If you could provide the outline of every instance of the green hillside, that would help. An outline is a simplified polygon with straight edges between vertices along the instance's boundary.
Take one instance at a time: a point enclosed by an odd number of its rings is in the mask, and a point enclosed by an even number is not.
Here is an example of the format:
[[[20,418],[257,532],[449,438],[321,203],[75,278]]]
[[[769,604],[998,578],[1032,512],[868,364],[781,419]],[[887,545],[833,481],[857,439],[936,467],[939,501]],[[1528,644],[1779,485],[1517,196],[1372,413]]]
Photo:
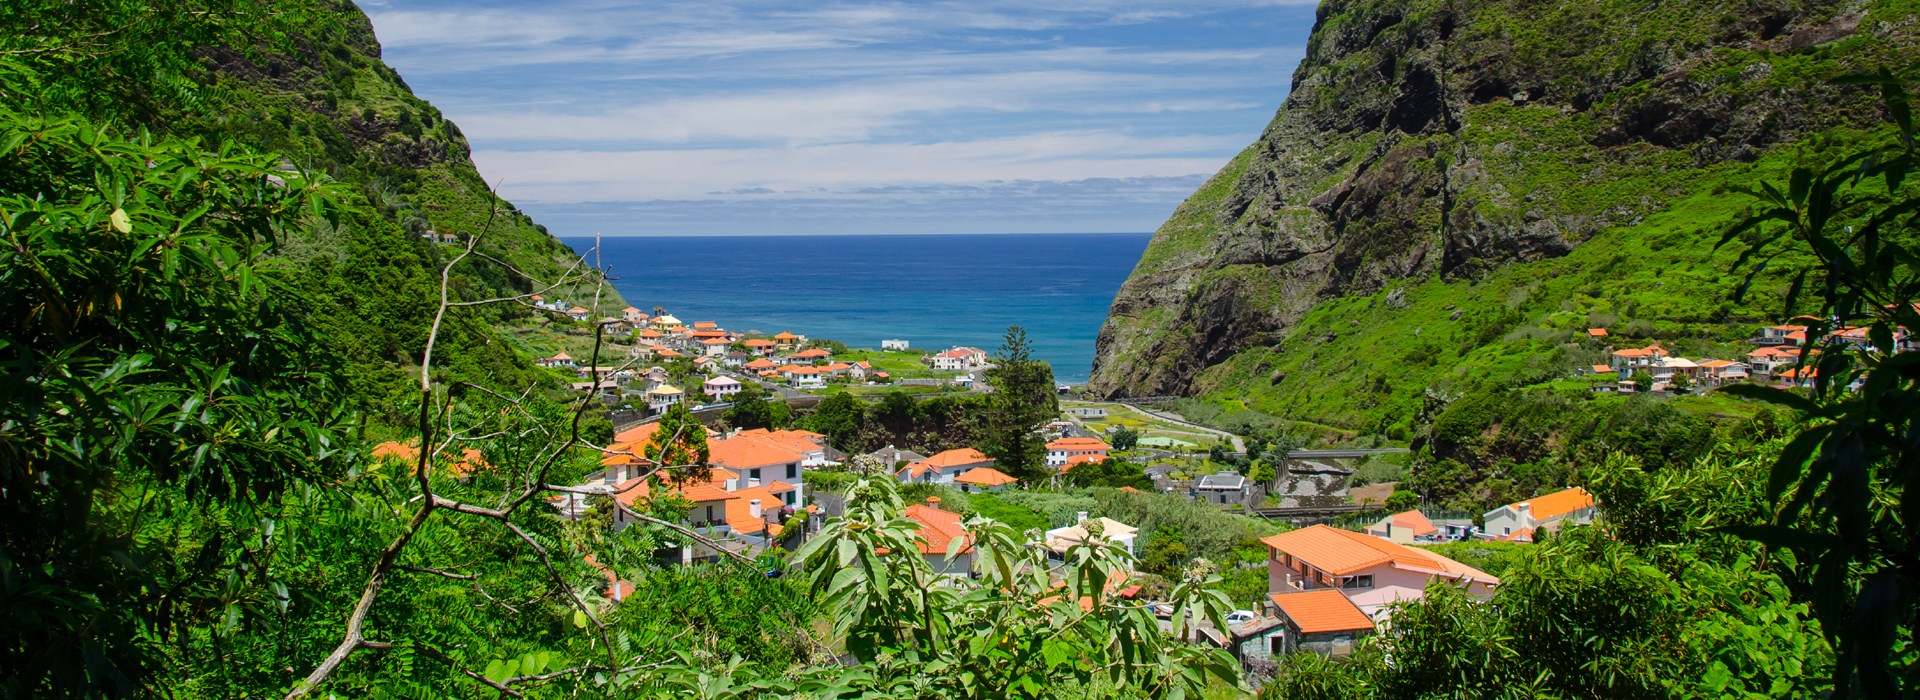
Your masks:
[[[1411,439],[1428,397],[1565,380],[1606,355],[1580,331],[1591,326],[1609,327],[1616,345],[1659,341],[1683,353],[1728,356],[1736,341],[1777,320],[1779,296],[1803,259],[1775,259],[1744,302],[1729,301],[1745,274],[1734,270],[1735,254],[1710,250],[1745,201],[1725,188],[1776,176],[1823,142],[1849,139],[1876,123],[1881,112],[1873,91],[1829,84],[1825,78],[1920,60],[1912,2],[1596,2],[1380,3],[1337,0],[1325,3],[1288,99],[1264,135],[1190,198],[1159,231],[1116,300],[1102,335],[1091,387],[1106,396],[1196,394],[1225,408]]]
[[[69,112],[132,129],[280,155],[284,168],[323,174],[334,182],[335,209],[303,232],[287,232],[268,253],[298,268],[289,280],[300,287],[319,340],[342,365],[339,375],[357,405],[378,421],[399,421],[394,405],[408,396],[407,367],[417,367],[437,293],[440,269],[461,247],[423,239],[426,234],[452,234],[463,242],[485,233],[476,251],[497,262],[479,259],[454,269],[454,294],[463,299],[533,292],[534,280],[555,281],[574,263],[573,253],[510,203],[496,197],[469,158],[468,144],[458,127],[412,91],[385,62],[367,17],[347,0],[297,0],[289,2],[223,2],[161,8],[137,2],[29,3],[2,20],[15,48],[6,86],[18,105],[47,115]],[[534,317],[527,307],[495,305],[454,311],[439,349],[448,380],[521,389],[543,380],[500,334]],[[590,275],[547,295],[590,306],[596,278]],[[626,305],[609,286],[598,304],[608,316]]]

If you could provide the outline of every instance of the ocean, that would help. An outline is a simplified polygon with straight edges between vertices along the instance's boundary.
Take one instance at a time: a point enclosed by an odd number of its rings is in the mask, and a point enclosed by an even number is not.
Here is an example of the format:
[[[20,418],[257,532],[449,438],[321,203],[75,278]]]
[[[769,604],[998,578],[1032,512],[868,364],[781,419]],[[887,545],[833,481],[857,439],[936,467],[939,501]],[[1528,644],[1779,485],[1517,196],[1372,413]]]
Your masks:
[[[630,304],[649,311],[658,304],[685,322],[714,321],[731,331],[776,333],[789,330],[812,338],[834,339],[853,347],[877,348],[883,338],[907,339],[915,347],[938,351],[961,344],[996,351],[1008,326],[1023,325],[1038,357],[1051,363],[1057,381],[1083,383],[1089,376],[1096,337],[1115,295],[1146,247],[1150,234],[995,234],[987,235],[791,235],[704,237],[603,237],[601,256],[618,290]],[[561,240],[582,253],[592,248],[593,238],[569,237]]]

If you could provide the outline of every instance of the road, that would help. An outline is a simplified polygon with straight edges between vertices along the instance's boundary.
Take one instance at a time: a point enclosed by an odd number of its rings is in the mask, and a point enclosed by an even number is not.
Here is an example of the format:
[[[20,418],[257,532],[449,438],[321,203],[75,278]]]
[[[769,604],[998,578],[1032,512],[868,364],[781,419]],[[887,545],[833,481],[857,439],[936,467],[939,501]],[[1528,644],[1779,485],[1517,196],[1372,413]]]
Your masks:
[[[1160,420],[1194,429],[1195,431],[1223,438],[1230,439],[1234,454],[1244,454],[1246,450],[1244,443],[1241,437],[1228,432],[1191,422],[1177,415],[1154,410],[1141,406],[1127,406]],[[1127,405],[1125,404],[1110,404],[1114,405]]]

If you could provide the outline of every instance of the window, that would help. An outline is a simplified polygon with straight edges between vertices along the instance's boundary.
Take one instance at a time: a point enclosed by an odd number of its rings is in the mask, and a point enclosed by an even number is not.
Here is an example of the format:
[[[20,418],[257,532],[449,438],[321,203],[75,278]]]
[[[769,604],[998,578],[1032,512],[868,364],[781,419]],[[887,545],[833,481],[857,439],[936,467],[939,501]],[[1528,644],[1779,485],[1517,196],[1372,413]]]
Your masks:
[[[794,463],[791,463],[786,466],[786,478],[793,479],[797,477],[796,470],[797,472],[798,465]]]
[[[1373,575],[1360,575],[1346,578],[1343,582],[1343,588],[1350,589],[1369,589],[1373,587]]]
[[[1284,636],[1281,634],[1276,634],[1268,638],[1268,651],[1270,655],[1278,656],[1284,653]]]
[[[761,479],[761,469],[756,468],[749,471],[749,478],[755,480]]]
[[[1503,527],[1503,535],[1511,535],[1512,531],[1511,527]]]
[[[711,522],[714,518],[714,507],[710,505],[706,507],[706,511],[705,522]]]

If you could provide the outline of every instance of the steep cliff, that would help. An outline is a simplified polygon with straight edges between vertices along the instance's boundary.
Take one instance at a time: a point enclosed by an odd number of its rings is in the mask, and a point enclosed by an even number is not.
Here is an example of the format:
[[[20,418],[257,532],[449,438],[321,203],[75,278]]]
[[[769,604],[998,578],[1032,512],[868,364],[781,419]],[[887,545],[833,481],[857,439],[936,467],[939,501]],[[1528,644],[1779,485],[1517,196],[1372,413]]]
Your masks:
[[[1325,390],[1325,378],[1405,362],[1376,345],[1351,342],[1385,329],[1452,348],[1490,330],[1462,326],[1500,316],[1491,340],[1554,312],[1619,313],[1638,302],[1630,292],[1591,290],[1586,301],[1539,292],[1538,281],[1581,271],[1539,267],[1604,241],[1645,242],[1654,218],[1683,198],[1751,174],[1811,135],[1869,122],[1878,107],[1870,93],[1829,86],[1826,76],[1912,64],[1915,53],[1915,3],[1771,0],[1560,3],[1514,0],[1480,2],[1329,0],[1323,4],[1288,98],[1265,132],[1182,205],[1156,235],[1117,298],[1100,336],[1091,387],[1104,396],[1227,393],[1269,412],[1362,427],[1362,396],[1338,397],[1310,406],[1286,395]],[[1716,293],[1734,282],[1713,272],[1712,233],[1698,220],[1676,250],[1615,263],[1612,280],[1676,255],[1706,277],[1689,289],[1719,322],[1760,316],[1747,306],[1721,304]],[[1406,404],[1450,364],[1428,358],[1430,372],[1379,391],[1379,400]],[[1364,311],[1341,311],[1339,327],[1304,335],[1302,325],[1340,300],[1366,300]],[[1412,314],[1422,299],[1444,299],[1440,316]],[[1634,309],[1633,319],[1664,320],[1654,309]],[[1324,346],[1338,352],[1307,361]],[[1533,289],[1515,303],[1513,289]]]
[[[455,298],[472,299],[533,291],[536,280],[554,280],[575,262],[575,254],[509,203],[497,198],[470,159],[468,143],[456,125],[412,91],[396,71],[385,63],[368,17],[348,0],[222,0],[154,6],[139,2],[26,3],[0,22],[18,44],[30,76],[16,81],[36,113],[66,113],[97,121],[278,155],[290,166],[330,176],[338,207],[272,242],[270,252],[295,268],[288,276],[310,304],[304,320],[322,328],[327,348],[340,364],[338,375],[371,414],[396,419],[395,402],[406,395],[433,317],[441,267],[473,237],[483,235],[475,258],[454,271]],[[449,316],[435,362],[450,381],[511,388],[546,382],[510,329],[538,313],[520,305],[458,308]],[[547,295],[616,315],[625,302],[610,287],[596,294],[592,275]],[[462,245],[440,243],[439,235],[453,235]]]

